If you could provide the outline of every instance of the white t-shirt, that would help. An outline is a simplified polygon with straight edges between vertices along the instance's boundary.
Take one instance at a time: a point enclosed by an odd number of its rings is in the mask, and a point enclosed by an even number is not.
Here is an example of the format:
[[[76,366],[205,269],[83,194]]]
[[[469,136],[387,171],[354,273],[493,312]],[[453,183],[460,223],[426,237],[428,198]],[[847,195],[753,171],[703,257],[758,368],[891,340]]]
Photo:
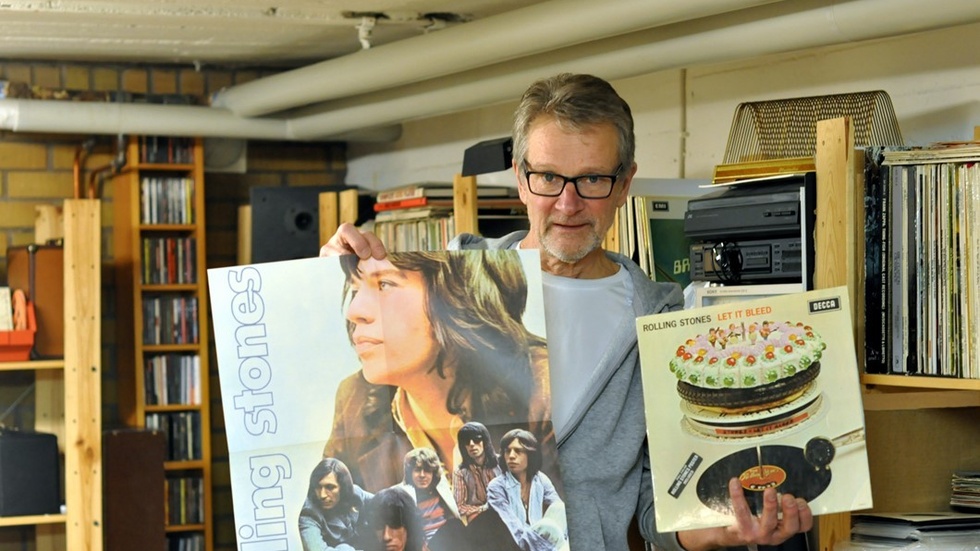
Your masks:
[[[577,279],[557,276],[547,273],[542,274],[551,381],[552,419],[556,434],[562,434],[573,413],[576,404],[589,388],[600,360],[605,353],[615,331],[622,319],[624,309],[631,308],[632,286],[628,271],[621,266],[615,275],[599,279]]]

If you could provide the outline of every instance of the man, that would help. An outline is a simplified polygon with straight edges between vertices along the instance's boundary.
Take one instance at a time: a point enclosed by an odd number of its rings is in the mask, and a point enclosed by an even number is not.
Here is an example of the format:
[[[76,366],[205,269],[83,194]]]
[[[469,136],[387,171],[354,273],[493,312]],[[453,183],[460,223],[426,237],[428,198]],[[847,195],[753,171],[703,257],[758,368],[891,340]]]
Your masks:
[[[453,492],[461,515],[469,523],[488,508],[486,489],[489,482],[501,474],[501,470],[487,427],[481,423],[472,421],[464,424],[457,433],[457,443],[462,461],[453,474]]]
[[[312,471],[309,482],[308,493],[299,517],[299,531],[304,551],[354,551],[359,512],[363,505],[372,495],[353,483],[351,475],[346,465],[338,459],[327,458],[320,461]]]
[[[629,259],[603,250],[600,243],[615,219],[616,210],[625,203],[637,167],[634,161],[635,142],[631,109],[606,81],[589,75],[563,74],[536,82],[526,91],[515,114],[513,167],[522,201],[526,204],[531,229],[492,240],[461,234],[449,248],[517,248],[540,249],[552,376],[553,416],[567,506],[569,542],[575,550],[627,549],[627,528],[634,516],[644,537],[664,549],[702,550],[750,544],[775,545],[812,528],[813,517],[806,502],[785,493],[778,499],[773,489],[766,490],[763,512],[753,517],[737,479],[728,483],[736,518],[732,526],[673,533],[656,532],[635,324],[635,317],[682,308],[682,295],[678,286],[653,282]],[[321,255],[354,253],[361,257],[383,258],[386,250],[376,236],[344,224],[321,250]]]
[[[487,488],[488,502],[506,526],[512,538],[522,551],[553,551],[562,547],[565,541],[567,529],[563,503],[550,479],[540,469],[542,456],[539,444],[533,434],[523,429],[514,429],[505,434],[500,441],[502,459],[506,465],[507,472],[491,481]],[[554,510],[561,511],[556,516]]]
[[[373,538],[365,538],[365,550],[370,551],[425,551],[425,544],[421,518],[413,499],[401,489],[393,487],[383,489],[367,502],[363,515],[365,519],[366,530],[373,534]]]
[[[421,516],[426,541],[431,540],[440,530],[445,530],[441,537],[448,538],[448,534],[458,534],[461,527],[458,510],[447,481],[442,476],[442,464],[434,449],[422,447],[413,449],[407,453],[404,459],[404,482],[394,487],[404,490],[416,504]]]

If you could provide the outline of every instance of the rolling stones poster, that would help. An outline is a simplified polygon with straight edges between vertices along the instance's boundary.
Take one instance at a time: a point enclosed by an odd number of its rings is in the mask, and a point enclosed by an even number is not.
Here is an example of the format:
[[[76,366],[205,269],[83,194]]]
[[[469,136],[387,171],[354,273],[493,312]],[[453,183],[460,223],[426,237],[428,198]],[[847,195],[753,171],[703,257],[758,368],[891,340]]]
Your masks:
[[[840,287],[641,317],[637,321],[658,530],[673,531],[731,524],[733,517],[727,481],[738,478],[753,513],[761,513],[763,491],[768,487],[806,499],[814,515],[869,508],[872,504],[862,405],[847,289]]]
[[[416,526],[406,521],[403,548],[410,550],[423,540],[427,549],[565,549],[568,544],[554,436],[551,426],[549,379],[539,256],[536,250],[390,253],[385,261],[358,262],[355,256],[315,258],[213,269],[208,274],[218,370],[227,439],[238,548],[244,551],[330,549],[384,549],[384,517],[365,518],[371,505],[394,489],[410,494],[425,532],[413,535]],[[502,483],[513,469],[500,448],[502,438],[519,433],[521,446],[537,445],[537,479],[544,495],[537,519],[515,521],[507,516],[514,490]],[[500,457],[485,489],[469,493],[468,503],[456,503],[455,470],[477,453]],[[418,465],[436,456],[440,470],[421,480],[405,463],[410,453]],[[342,462],[349,476],[329,467],[333,474],[322,475],[326,458]],[[512,476],[528,472],[516,461]]]

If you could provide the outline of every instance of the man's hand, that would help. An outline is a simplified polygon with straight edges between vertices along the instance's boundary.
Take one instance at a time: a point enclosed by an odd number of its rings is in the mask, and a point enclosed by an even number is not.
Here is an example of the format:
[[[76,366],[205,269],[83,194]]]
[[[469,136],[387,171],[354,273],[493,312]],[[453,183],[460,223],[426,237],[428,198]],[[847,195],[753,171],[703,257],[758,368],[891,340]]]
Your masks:
[[[355,254],[362,259],[374,258],[379,260],[384,258],[387,254],[384,246],[378,237],[373,233],[360,230],[350,223],[343,223],[338,228],[336,232],[320,250],[319,257],[334,256],[346,254]]]
[[[684,548],[690,551],[749,545],[777,545],[783,543],[795,534],[809,531],[813,525],[813,515],[806,501],[787,494],[778,497],[774,488],[765,489],[763,500],[763,510],[759,516],[754,516],[751,512],[742,487],[737,478],[732,478],[729,482],[729,491],[736,520],[731,526],[678,532],[678,540]]]

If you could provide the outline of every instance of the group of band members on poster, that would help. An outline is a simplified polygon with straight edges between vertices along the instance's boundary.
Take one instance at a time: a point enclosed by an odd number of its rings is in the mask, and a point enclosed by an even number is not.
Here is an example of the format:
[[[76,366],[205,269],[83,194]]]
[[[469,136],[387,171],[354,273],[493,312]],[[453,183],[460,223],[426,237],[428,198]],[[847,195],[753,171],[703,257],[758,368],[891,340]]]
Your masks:
[[[523,322],[529,287],[518,251],[443,252],[390,253],[384,260],[340,257],[344,275],[344,311],[349,339],[360,361],[360,369],[340,382],[335,399],[333,422],[321,461],[313,467],[298,523],[304,551],[401,551],[496,550],[555,551],[568,549],[566,518],[551,417],[547,346],[544,338],[529,331]]]

